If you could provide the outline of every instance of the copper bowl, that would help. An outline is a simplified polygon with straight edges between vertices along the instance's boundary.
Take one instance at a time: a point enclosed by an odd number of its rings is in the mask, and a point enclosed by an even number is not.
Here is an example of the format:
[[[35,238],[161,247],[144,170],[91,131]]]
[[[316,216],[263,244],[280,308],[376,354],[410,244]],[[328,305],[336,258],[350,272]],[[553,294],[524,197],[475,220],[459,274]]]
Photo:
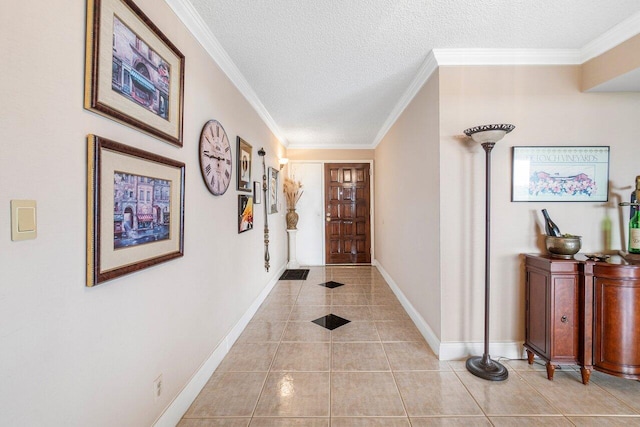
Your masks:
[[[560,237],[546,236],[545,243],[547,249],[552,258],[573,259],[573,257],[581,248],[581,236]]]

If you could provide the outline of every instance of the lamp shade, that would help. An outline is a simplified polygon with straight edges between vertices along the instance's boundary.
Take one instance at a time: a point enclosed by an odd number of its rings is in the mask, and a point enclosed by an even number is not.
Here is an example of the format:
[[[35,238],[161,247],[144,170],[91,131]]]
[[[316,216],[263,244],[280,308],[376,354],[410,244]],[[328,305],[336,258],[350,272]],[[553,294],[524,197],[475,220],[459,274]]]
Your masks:
[[[483,125],[477,126],[464,130],[464,133],[478,143],[497,142],[502,139],[505,135],[513,130],[516,126],[509,124],[491,124],[487,125]]]

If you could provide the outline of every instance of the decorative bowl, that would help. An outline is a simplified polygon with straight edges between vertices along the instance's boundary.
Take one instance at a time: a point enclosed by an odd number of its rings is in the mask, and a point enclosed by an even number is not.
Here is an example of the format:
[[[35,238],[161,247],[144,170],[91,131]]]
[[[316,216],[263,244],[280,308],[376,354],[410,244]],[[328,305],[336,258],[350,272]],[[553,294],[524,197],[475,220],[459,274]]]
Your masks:
[[[573,257],[581,248],[581,236],[558,237],[550,236],[546,236],[545,241],[546,247],[552,258],[569,259],[573,259]]]

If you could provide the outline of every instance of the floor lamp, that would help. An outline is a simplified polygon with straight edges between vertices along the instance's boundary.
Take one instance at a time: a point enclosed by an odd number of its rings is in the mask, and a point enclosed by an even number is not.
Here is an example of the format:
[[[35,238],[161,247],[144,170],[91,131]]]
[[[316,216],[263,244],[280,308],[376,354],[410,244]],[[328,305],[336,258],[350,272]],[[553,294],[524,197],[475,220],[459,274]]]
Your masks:
[[[478,377],[488,380],[495,381],[502,381],[508,378],[508,372],[506,368],[498,362],[491,359],[489,355],[489,329],[490,307],[490,218],[491,182],[491,152],[496,142],[500,141],[505,135],[513,130],[515,126],[508,124],[492,124],[473,127],[465,130],[464,133],[476,142],[481,144],[486,153],[485,190],[485,305],[484,351],[483,356],[474,356],[467,359],[466,364],[467,370]]]

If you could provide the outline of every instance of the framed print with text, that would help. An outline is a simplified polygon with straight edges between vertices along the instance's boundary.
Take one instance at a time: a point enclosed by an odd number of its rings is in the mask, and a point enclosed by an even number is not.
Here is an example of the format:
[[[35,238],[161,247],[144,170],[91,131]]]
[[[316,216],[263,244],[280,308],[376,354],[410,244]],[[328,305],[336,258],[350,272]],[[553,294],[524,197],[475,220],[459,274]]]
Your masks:
[[[252,185],[251,179],[252,157],[252,146],[240,137],[238,135],[237,140],[237,191],[252,192],[251,184]]]
[[[541,201],[548,202],[553,201],[570,202],[574,201],[591,202],[602,202],[608,200],[609,158],[609,146],[526,146],[522,147],[513,147],[512,182],[512,201]]]
[[[85,108],[138,129],[177,146],[183,146],[184,56],[170,41],[131,0],[87,0],[87,15],[85,81]]]
[[[185,167],[183,163],[94,135],[88,135],[87,212],[87,286],[92,286],[184,255],[184,185]]]

